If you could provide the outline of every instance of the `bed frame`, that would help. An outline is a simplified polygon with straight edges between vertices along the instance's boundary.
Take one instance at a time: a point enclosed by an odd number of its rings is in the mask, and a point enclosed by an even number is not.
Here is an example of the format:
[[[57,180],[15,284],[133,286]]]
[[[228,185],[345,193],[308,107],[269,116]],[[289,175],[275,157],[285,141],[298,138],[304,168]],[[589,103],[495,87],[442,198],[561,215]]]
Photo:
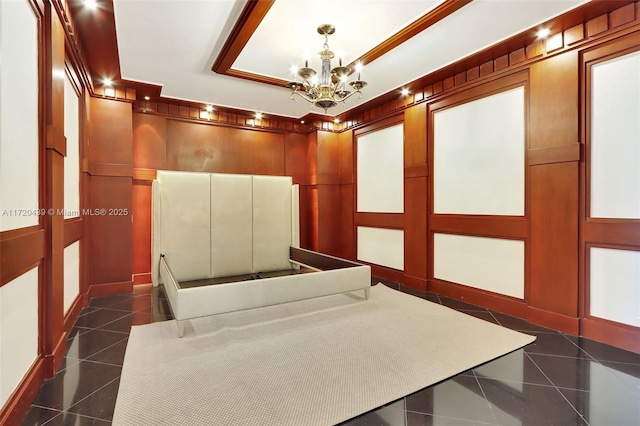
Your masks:
[[[177,321],[179,337],[184,335],[185,321],[199,317],[341,293],[364,290],[364,298],[368,299],[371,282],[370,267],[353,262],[299,248],[299,190],[290,177],[159,171],[152,185],[152,280],[154,286],[163,284],[174,317]]]

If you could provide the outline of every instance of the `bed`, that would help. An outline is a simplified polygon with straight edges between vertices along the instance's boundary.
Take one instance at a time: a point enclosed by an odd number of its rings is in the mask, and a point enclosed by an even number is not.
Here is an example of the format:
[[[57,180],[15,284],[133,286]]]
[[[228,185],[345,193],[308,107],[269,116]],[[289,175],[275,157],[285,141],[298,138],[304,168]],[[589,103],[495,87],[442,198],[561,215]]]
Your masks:
[[[299,227],[299,190],[290,177],[166,171],[159,171],[152,185],[152,280],[154,286],[163,285],[173,315],[177,322],[179,337],[184,335],[186,321],[195,318],[340,293],[363,290],[363,299],[368,299],[371,282],[370,266],[300,248]]]

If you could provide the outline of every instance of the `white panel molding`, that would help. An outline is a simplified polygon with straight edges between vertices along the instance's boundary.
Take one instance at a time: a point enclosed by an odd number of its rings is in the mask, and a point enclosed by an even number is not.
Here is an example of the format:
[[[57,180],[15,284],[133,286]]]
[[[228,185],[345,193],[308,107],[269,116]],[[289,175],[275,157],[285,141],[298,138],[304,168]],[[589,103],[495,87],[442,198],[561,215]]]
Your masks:
[[[357,259],[363,261],[399,270],[404,270],[404,230],[367,227],[357,226]]]
[[[357,212],[394,213],[404,213],[404,124],[399,124],[357,137]]]
[[[64,311],[66,315],[74,301],[80,292],[80,242],[76,241],[64,249]]]
[[[525,258],[524,241],[504,239],[434,233],[434,277],[439,279],[521,299],[524,299]]]
[[[520,216],[524,215],[525,195],[525,95],[524,86],[434,112],[434,152],[433,156],[434,172],[434,214],[476,214]]]
[[[607,61],[592,66],[590,165],[590,216],[600,218],[617,218],[640,219],[640,138],[640,51]]]
[[[6,284],[0,288],[0,406],[4,405],[9,397],[21,382],[33,363],[38,357],[38,268],[36,267]]]
[[[640,328],[640,251],[635,251],[595,247],[591,247],[589,255],[590,262],[589,293],[590,304],[589,313],[592,316]]]
[[[80,168],[79,163],[80,159],[79,128],[80,121],[79,98],[68,75],[65,73],[64,96],[64,134],[66,138],[67,147],[64,165],[64,218],[80,217]]]
[[[27,1],[2,1],[0,5],[0,56],[2,60],[0,71],[0,192],[0,231],[20,228],[38,224],[39,192],[39,132],[38,119],[39,115],[38,100],[39,85],[38,72],[38,21]]]

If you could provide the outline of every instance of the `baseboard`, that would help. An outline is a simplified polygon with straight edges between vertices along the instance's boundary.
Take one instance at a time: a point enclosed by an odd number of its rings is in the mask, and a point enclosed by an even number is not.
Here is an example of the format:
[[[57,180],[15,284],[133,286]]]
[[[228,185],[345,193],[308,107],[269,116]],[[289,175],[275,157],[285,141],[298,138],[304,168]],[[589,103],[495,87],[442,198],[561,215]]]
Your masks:
[[[577,336],[579,333],[579,319],[533,307],[528,305],[527,310],[527,316],[526,318],[529,322],[573,335]]]
[[[522,318],[526,318],[527,306],[523,300],[471,287],[442,280],[434,279],[430,279],[427,286],[427,290],[475,305],[498,311],[507,314]]]
[[[68,334],[75,323],[82,309],[86,306],[85,299],[86,299],[83,294],[79,294],[75,299],[66,314],[64,318],[63,327],[65,332]]]
[[[427,291],[427,280],[424,278],[415,277],[408,275],[405,274],[401,283],[409,287],[423,291]]]
[[[63,332],[55,346],[52,354],[45,355],[43,358],[44,366],[44,378],[51,378],[55,376],[55,373],[62,362],[66,353],[67,347],[67,342],[68,332],[64,331]]]
[[[614,346],[640,354],[640,328],[624,325],[601,319],[595,318],[585,318],[581,320],[581,335],[588,338],[610,345]]]
[[[0,411],[0,425],[4,425],[8,426],[17,425],[21,423],[31,404],[38,392],[45,378],[44,369],[44,361],[40,356],[32,365],[25,375],[23,379],[18,386],[10,396]]]
[[[127,281],[125,282],[119,282],[99,284],[94,284],[90,286],[89,291],[89,299],[96,297],[110,296],[111,295],[133,293],[133,281]]]
[[[133,284],[136,285],[144,284],[148,284],[152,282],[151,278],[151,274],[150,272],[148,273],[138,274],[134,274],[133,277]]]
[[[402,283],[404,279],[405,275],[404,275],[403,271],[392,269],[377,265],[371,264],[358,260],[357,262],[368,264],[371,268],[371,272],[372,276],[383,278],[395,282]]]

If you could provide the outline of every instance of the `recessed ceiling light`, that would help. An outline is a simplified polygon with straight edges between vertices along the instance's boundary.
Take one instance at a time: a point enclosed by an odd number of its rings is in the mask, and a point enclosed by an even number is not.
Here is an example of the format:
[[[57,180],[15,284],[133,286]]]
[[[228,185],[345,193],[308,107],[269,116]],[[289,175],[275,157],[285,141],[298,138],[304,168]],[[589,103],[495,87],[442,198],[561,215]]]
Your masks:
[[[255,116],[256,119],[262,119],[262,113],[258,112],[257,112]]]
[[[97,8],[97,0],[84,0],[84,5],[88,8],[94,10]]]
[[[144,100],[148,101],[149,99],[150,101],[150,96],[144,96]]]
[[[213,106],[211,105],[207,105],[205,108],[206,111],[208,112],[212,112],[213,110]]]
[[[339,122],[340,124],[340,120],[337,118],[335,118],[334,121],[334,123],[338,124]]]
[[[409,95],[409,89],[407,88],[402,88],[401,92],[402,96],[406,96],[405,97]]]
[[[111,87],[113,84],[112,80],[108,78],[104,78],[106,79],[103,79],[103,84],[106,86]]]
[[[300,123],[303,124],[306,122],[303,120],[301,120]]]
[[[550,34],[551,30],[548,28],[542,28],[544,29],[540,29],[537,33],[537,37],[540,39],[543,39],[548,37]]]

